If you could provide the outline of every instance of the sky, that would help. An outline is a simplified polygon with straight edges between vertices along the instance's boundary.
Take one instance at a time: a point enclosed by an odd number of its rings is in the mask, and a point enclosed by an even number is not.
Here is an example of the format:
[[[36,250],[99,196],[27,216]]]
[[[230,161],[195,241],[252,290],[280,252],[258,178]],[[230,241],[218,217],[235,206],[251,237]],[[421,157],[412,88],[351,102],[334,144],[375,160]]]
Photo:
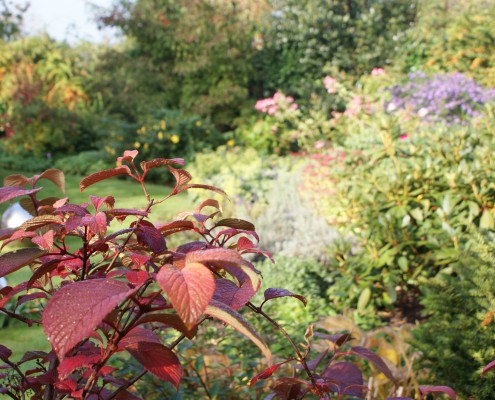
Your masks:
[[[20,4],[30,3],[30,6],[26,14],[24,24],[24,30],[29,34],[33,34],[45,31],[53,38],[60,41],[66,41],[73,44],[80,40],[88,40],[96,43],[109,41],[114,43],[116,40],[114,32],[108,28],[102,31],[98,30],[96,22],[94,22],[91,4],[109,8],[114,2],[114,0],[16,0],[15,3]]]

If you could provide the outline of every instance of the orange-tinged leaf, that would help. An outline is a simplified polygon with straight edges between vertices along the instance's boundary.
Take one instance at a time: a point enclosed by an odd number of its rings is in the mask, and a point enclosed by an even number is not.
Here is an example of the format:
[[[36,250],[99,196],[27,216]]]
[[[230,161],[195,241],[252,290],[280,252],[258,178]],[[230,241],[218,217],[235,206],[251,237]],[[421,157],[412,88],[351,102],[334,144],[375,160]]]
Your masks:
[[[97,172],[88,176],[84,178],[80,181],[80,190],[81,192],[88,187],[96,183],[101,181],[115,176],[124,175],[130,175],[130,171],[129,167],[125,166],[121,166],[113,169],[109,169]]]
[[[43,328],[59,360],[63,360],[67,353],[82,340],[90,337],[98,326],[104,319],[120,302],[129,297],[137,291],[139,287],[131,289],[124,283],[113,279],[94,279],[86,281],[80,281],[64,286],[56,292],[48,302],[42,315]]]
[[[5,253],[0,256],[0,278],[7,275],[31,263],[46,252],[37,248],[25,248],[16,251]]]
[[[184,373],[177,357],[173,351],[159,343],[149,342],[142,342],[134,343],[126,348],[129,353],[148,371],[159,379],[169,382],[177,389]]]
[[[61,170],[55,169],[51,169],[44,171],[42,174],[37,177],[36,182],[41,179],[47,179],[54,183],[65,195],[65,178],[64,174]]]
[[[44,215],[40,216],[37,216],[30,219],[22,224],[19,229],[26,231],[33,231],[51,224],[60,224],[62,221],[60,217],[53,215]]]
[[[28,183],[29,183],[29,179],[26,177],[22,175],[18,174],[14,174],[4,178],[3,185],[6,186],[17,186],[21,187]]]
[[[212,300],[205,310],[205,314],[209,315],[220,320],[229,325],[247,337],[260,349],[267,359],[267,363],[271,365],[271,352],[265,342],[244,318],[238,313],[223,303],[213,300]]]
[[[212,207],[218,209],[216,210],[220,210],[220,205],[218,201],[214,199],[208,199],[204,201],[200,204],[200,205],[196,207],[195,212],[196,213],[198,214],[201,213],[202,209],[206,207]]]
[[[184,323],[189,329],[196,324],[199,318],[212,298],[215,288],[215,281],[212,272],[206,267],[199,263],[190,263],[180,270],[170,264],[166,264],[161,267],[157,275],[157,282],[164,291],[178,314]]]

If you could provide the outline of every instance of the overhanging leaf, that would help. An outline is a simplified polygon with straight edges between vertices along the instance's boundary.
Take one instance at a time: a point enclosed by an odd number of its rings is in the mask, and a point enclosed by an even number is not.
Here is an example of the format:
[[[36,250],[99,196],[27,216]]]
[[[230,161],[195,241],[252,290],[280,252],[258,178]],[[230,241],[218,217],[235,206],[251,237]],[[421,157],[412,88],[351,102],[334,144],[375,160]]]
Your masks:
[[[0,187],[0,203],[2,203],[10,200],[20,196],[29,195],[39,192],[42,188],[29,189],[25,189],[21,187],[15,186],[7,186],[5,187]]]
[[[0,277],[3,277],[29,264],[45,253],[43,250],[36,248],[25,248],[16,251],[10,252],[0,255]]]
[[[115,176],[124,175],[130,175],[130,169],[126,166],[122,166],[112,169],[103,170],[90,175],[84,178],[80,182],[80,190],[81,192],[88,187],[96,183],[101,181]]]
[[[141,162],[140,165],[143,171],[144,172],[145,172],[150,169],[162,166],[173,165],[184,165],[184,160],[180,158],[170,159],[161,158],[157,158],[146,162]]]
[[[127,351],[147,370],[159,379],[170,382],[177,390],[183,374],[182,368],[176,355],[171,350],[159,343],[147,342],[138,342],[127,347]]]
[[[419,386],[419,388],[423,396],[424,396],[431,393],[440,393],[447,394],[452,400],[456,400],[457,397],[455,391],[451,388],[447,386]]]
[[[277,288],[268,288],[264,293],[265,302],[271,299],[283,297],[292,297],[296,298],[301,301],[304,305],[305,306],[307,305],[307,301],[305,297],[304,296],[295,294],[285,289]]]
[[[123,300],[127,298],[137,291],[139,287],[131,289],[123,282],[110,279],[93,279],[95,280],[81,281],[67,285],[58,290],[48,302],[42,315],[43,328],[59,360],[63,360],[68,351],[82,340],[89,337],[108,314]]]
[[[19,174],[14,174],[4,178],[3,185],[6,186],[15,186],[22,187],[28,183],[29,183],[29,179],[23,175]]]
[[[484,367],[482,372],[481,377],[482,377],[489,371],[495,368],[495,360],[492,361]]]
[[[247,337],[260,349],[267,359],[267,363],[271,365],[271,353],[268,347],[263,340],[251,326],[240,314],[221,302],[212,300],[205,310],[205,314],[209,315],[220,320],[229,325]]]
[[[185,267],[180,270],[170,264],[166,264],[161,267],[157,275],[157,282],[164,291],[180,317],[184,323],[189,329],[196,324],[198,319],[203,313],[206,307],[212,298],[215,288],[215,281],[212,272],[206,267],[199,263],[188,263]]]
[[[53,224],[60,224],[62,221],[60,217],[53,215],[40,215],[42,216],[37,216],[30,219],[22,224],[19,229],[26,231],[34,231],[40,228]]]
[[[37,177],[36,182],[41,179],[47,179],[54,183],[65,195],[65,178],[64,174],[61,170],[55,169],[51,169],[44,171],[42,174]]]
[[[177,330],[185,335],[189,339],[193,339],[197,332],[197,326],[195,325],[189,330],[184,323],[177,314],[153,313],[155,314],[147,314],[142,317],[138,320],[137,324],[154,323],[159,323],[167,326]]]
[[[255,226],[251,222],[240,219],[234,218],[226,218],[219,221],[214,225],[219,226],[223,226],[242,230],[253,231],[255,230]]]
[[[388,367],[380,357],[372,351],[364,347],[360,346],[354,346],[356,347],[351,347],[350,352],[373,363],[377,369],[381,372],[389,379],[393,382],[395,382],[395,378]]]

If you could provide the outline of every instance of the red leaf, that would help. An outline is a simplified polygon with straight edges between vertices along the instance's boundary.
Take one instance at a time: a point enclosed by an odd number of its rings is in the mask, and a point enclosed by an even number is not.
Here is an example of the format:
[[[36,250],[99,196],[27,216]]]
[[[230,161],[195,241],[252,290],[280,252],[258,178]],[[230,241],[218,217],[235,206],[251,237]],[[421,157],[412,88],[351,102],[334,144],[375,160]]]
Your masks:
[[[144,172],[145,172],[150,169],[162,166],[173,165],[184,165],[184,160],[179,158],[173,159],[156,158],[146,162],[141,162],[140,165],[143,171]]]
[[[185,335],[189,339],[193,339],[197,332],[197,325],[194,326],[189,330],[177,314],[171,314],[158,313],[154,314],[147,314],[142,317],[136,324],[155,323],[160,323],[177,330]]]
[[[139,151],[137,150],[125,150],[124,153],[124,155],[117,158],[117,161],[120,162],[125,161],[132,162],[139,153]]]
[[[247,281],[240,287],[239,287],[233,282],[229,280],[221,278],[216,280],[216,288],[213,297],[214,299],[230,306],[233,310],[237,311],[242,307],[248,302],[249,302],[256,292],[252,287],[251,282]]]
[[[214,225],[217,226],[223,226],[241,230],[251,231],[255,231],[255,227],[251,222],[240,219],[234,218],[227,218],[219,221]]]
[[[84,178],[80,182],[80,190],[81,192],[88,187],[96,183],[101,181],[115,176],[124,175],[131,175],[129,168],[126,166],[121,166],[116,168],[112,169],[103,170],[90,175]]]
[[[136,235],[137,239],[140,244],[148,246],[153,252],[158,253],[162,252],[166,250],[166,242],[164,238],[159,230],[153,226],[139,225],[136,231]]]
[[[141,285],[149,279],[149,273],[145,271],[140,270],[136,271],[129,271],[125,274],[128,281],[130,283],[134,285]]]
[[[142,266],[151,259],[151,257],[147,255],[143,255],[134,253],[131,253],[129,256],[136,268],[140,268]]]
[[[115,203],[115,198],[111,196],[107,196],[103,198],[98,197],[94,196],[89,196],[90,199],[97,212],[104,204],[108,209],[112,209]]]
[[[38,245],[41,249],[46,250],[50,250],[53,246],[54,233],[51,229],[43,235],[32,238],[32,242]]]
[[[237,250],[239,251],[251,249],[256,248],[256,247],[252,241],[245,237],[241,237],[238,239],[237,246]]]
[[[12,351],[5,346],[0,344],[0,359],[5,362],[7,361],[12,354]]]
[[[80,206],[75,204],[65,204],[61,206],[56,208],[56,212],[65,213],[72,213],[80,217],[83,217],[89,214],[89,213],[86,208]]]
[[[175,188],[177,189],[180,186],[184,185],[189,182],[192,178],[191,174],[187,171],[182,169],[178,169],[170,167],[168,167],[169,171],[173,174],[176,180],[176,184]]]
[[[18,306],[26,302],[31,301],[37,299],[43,298],[44,299],[48,297],[48,296],[46,293],[42,292],[34,292],[36,293],[31,293],[26,295],[20,296],[19,297],[17,301],[17,306]]]
[[[423,396],[425,396],[430,393],[442,393],[446,394],[453,400],[457,398],[455,391],[451,388],[447,386],[419,386],[419,388]]]
[[[102,355],[77,355],[73,357],[67,357],[61,362],[57,368],[60,380],[65,380],[71,373],[77,369],[84,367],[89,367],[95,364],[101,360]]]
[[[162,225],[158,225],[157,228],[162,234],[162,235],[166,237],[177,232],[178,232],[186,230],[193,230],[195,227],[192,221],[180,220],[178,221],[173,221],[173,222]]]
[[[41,188],[31,189],[25,189],[21,187],[15,186],[8,186],[6,187],[0,187],[0,203],[2,203],[17,197],[28,195],[36,193],[41,190]]]
[[[59,360],[63,360],[67,352],[82,340],[89,337],[108,314],[123,300],[135,293],[139,288],[130,289],[125,283],[110,279],[96,279],[76,282],[60,288],[47,303],[42,316],[43,328]]]
[[[282,297],[292,297],[296,298],[302,302],[305,306],[307,305],[307,301],[305,297],[304,296],[295,294],[285,289],[275,288],[268,288],[264,293],[265,302],[271,299]]]
[[[254,377],[255,378],[252,378],[249,385],[253,386],[257,381],[266,379],[270,377],[280,366],[288,362],[286,361],[279,363],[273,365]]]
[[[38,182],[41,179],[47,179],[54,183],[65,195],[65,178],[64,174],[61,170],[55,169],[50,169],[45,171],[40,175],[38,177],[37,175],[34,183]]]
[[[228,198],[228,195],[222,190],[216,187],[210,185],[198,184],[188,184],[190,185],[185,185],[181,187],[178,191],[179,192],[185,191],[194,188],[209,190],[210,190],[219,194],[220,194],[226,198]]]
[[[199,263],[188,263],[184,268],[180,270],[170,264],[166,264],[161,267],[157,275],[157,282],[164,291],[180,317],[187,327],[190,328],[195,325],[198,319],[205,310],[206,306],[210,303],[215,289],[215,281],[212,272],[206,267]]]
[[[340,363],[335,363],[326,368],[321,377],[325,379],[325,383],[329,386],[329,389],[340,394],[345,394],[361,398],[363,398],[363,387],[364,385],[362,373],[357,366],[349,362],[338,362]]]
[[[393,382],[395,382],[395,379],[388,367],[380,357],[372,351],[364,347],[360,346],[355,346],[350,349],[350,352],[373,363],[378,369],[382,373]]]
[[[45,253],[44,251],[36,248],[26,248],[15,251],[6,253],[0,255],[0,278],[7,275],[29,264],[38,258]]]
[[[127,333],[127,335],[121,339],[118,345],[120,350],[136,344],[140,342],[145,342],[160,343],[159,338],[151,330],[140,327],[135,327]]]
[[[495,368],[495,360],[492,361],[484,367],[482,372],[481,377],[483,377],[486,373],[494,368]]]
[[[159,343],[145,342],[138,342],[127,347],[127,349],[132,356],[147,370],[158,378],[171,383],[177,390],[183,374],[182,368],[176,355],[171,350]]]

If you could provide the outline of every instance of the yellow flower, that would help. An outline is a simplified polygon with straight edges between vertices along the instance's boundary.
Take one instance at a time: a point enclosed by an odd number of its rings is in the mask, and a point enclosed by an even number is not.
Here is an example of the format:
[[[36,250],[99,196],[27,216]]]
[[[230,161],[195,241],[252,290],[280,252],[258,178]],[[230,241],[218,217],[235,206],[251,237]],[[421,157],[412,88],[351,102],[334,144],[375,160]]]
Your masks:
[[[145,143],[143,147],[145,151],[146,150],[149,148],[149,144],[147,143]]]
[[[176,135],[175,134],[170,137],[170,141],[175,144],[177,144],[180,140],[180,138]]]
[[[140,143],[136,141],[135,143],[134,141],[134,146],[136,149],[140,147],[142,145]]]
[[[158,139],[161,140],[163,139],[163,134],[160,130],[157,134]]]
[[[231,139],[227,141],[227,145],[231,147],[235,145],[235,140],[233,139]]]
[[[166,121],[162,120],[160,122],[160,128],[163,130],[167,129],[166,128]]]
[[[195,127],[199,127],[203,124],[202,123],[199,119],[198,121],[196,121],[195,125],[197,126]]]

